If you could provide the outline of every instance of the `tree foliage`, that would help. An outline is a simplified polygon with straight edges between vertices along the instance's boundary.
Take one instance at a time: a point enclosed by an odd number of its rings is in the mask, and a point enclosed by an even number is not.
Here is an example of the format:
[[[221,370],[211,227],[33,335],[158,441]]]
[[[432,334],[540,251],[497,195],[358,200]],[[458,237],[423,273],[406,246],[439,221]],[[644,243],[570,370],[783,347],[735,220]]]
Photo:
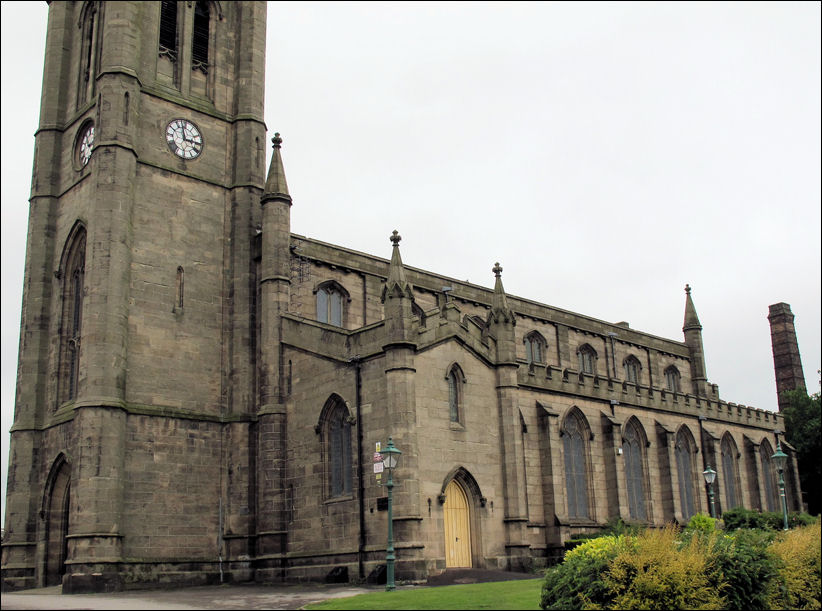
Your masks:
[[[809,396],[803,388],[784,393],[790,398],[790,405],[781,411],[785,422],[785,435],[788,443],[796,449],[801,488],[806,494],[809,514],[818,515],[822,509],[819,484],[822,479],[822,462],[818,459],[822,452],[822,408],[819,392]]]

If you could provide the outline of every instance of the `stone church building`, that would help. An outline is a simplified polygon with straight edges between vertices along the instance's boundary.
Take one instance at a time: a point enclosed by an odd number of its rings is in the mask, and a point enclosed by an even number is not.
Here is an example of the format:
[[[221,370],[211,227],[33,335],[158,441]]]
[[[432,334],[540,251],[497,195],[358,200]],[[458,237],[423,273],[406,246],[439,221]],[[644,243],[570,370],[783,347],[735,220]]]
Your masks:
[[[668,339],[504,293],[502,267],[490,260],[487,288],[403,265],[396,230],[378,257],[291,233],[288,191],[279,134],[267,169],[264,115],[265,2],[56,2],[50,2],[40,121],[36,134],[16,399],[2,553],[2,582],[7,588],[62,584],[66,593],[163,584],[324,579],[331,573],[364,580],[384,565],[387,526],[386,491],[373,472],[375,447],[391,438],[403,454],[395,476],[393,516],[398,580],[419,580],[453,566],[526,570],[555,560],[572,534],[600,529],[611,517],[658,526],[710,510],[702,472],[709,465],[717,471],[716,508],[778,509],[777,481],[770,459],[784,426],[780,414],[726,402],[707,377],[700,324],[689,287],[685,287],[683,339]],[[791,457],[787,486],[789,510],[801,507],[796,465]],[[793,318],[786,303],[772,315]]]

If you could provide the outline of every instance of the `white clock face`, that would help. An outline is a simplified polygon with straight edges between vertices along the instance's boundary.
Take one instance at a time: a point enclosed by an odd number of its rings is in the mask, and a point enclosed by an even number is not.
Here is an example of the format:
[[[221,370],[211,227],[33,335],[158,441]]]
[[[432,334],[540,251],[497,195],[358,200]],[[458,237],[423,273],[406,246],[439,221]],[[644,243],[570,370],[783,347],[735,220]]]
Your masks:
[[[200,155],[203,148],[203,139],[197,126],[188,120],[180,119],[175,119],[170,122],[166,129],[166,140],[171,151],[183,159],[193,159]]]
[[[90,159],[93,147],[94,139],[94,125],[89,125],[83,134],[80,142],[79,151],[79,159],[82,166],[86,166]]]

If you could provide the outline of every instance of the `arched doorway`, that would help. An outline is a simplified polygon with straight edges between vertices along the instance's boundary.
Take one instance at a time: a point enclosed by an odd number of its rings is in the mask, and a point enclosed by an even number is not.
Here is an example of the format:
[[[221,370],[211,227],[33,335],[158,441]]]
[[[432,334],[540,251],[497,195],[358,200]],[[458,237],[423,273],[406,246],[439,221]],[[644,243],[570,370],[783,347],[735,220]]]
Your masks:
[[[445,490],[445,501],[443,508],[445,543],[446,568],[467,567],[472,567],[471,543],[470,510],[468,498],[463,488],[457,481],[452,479],[448,484]]]
[[[47,494],[45,506],[46,550],[44,582],[46,586],[59,585],[65,572],[65,563],[67,559],[67,545],[70,487],[70,466],[63,458],[56,463],[47,484]]]

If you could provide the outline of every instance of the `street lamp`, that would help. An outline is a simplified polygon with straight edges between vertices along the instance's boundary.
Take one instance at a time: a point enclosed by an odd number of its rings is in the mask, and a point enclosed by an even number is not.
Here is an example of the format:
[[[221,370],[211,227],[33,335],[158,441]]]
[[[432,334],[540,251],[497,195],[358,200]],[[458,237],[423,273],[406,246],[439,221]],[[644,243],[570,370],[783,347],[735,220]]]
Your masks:
[[[393,528],[392,501],[393,480],[392,478],[393,470],[398,464],[401,453],[393,444],[393,439],[389,437],[387,448],[380,452],[383,460],[383,465],[388,471],[387,487],[388,491],[388,538],[386,554],[386,591],[392,591],[395,589],[394,576],[394,567]]]
[[[772,460],[778,472],[779,478],[779,484],[783,516],[783,524],[784,530],[788,531],[788,520],[785,487],[783,476],[783,472],[786,466],[788,455],[781,451],[781,446],[779,442],[777,442],[777,450],[771,457]]]
[[[716,478],[717,472],[708,465],[705,471],[703,471],[703,475],[706,483],[708,487],[708,491],[710,504],[710,513],[712,518],[716,517],[715,513],[714,496],[712,485]]]

